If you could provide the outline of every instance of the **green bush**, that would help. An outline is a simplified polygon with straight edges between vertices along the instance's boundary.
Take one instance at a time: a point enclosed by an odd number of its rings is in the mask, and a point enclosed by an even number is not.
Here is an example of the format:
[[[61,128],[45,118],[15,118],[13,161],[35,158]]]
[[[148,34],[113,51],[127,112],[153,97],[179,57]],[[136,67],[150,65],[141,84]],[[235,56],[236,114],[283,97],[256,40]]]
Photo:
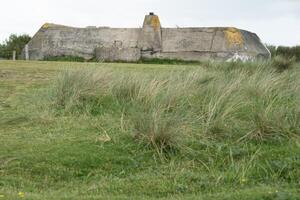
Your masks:
[[[271,53],[273,58],[276,58],[274,57],[279,56],[290,59],[294,57],[294,58],[296,61],[300,61],[300,46],[289,47],[281,46],[275,47],[277,46],[271,46],[272,45],[268,46],[268,50],[269,49]]]
[[[270,52],[272,57],[275,57],[277,53],[277,46],[271,45],[267,45],[267,49],[268,48]]]
[[[20,35],[19,35],[14,34],[10,35],[9,39],[4,42],[5,43],[0,44],[0,58],[3,57],[1,58],[11,59],[13,55],[13,51],[16,51],[16,59],[20,59],[22,51],[25,46],[31,39],[31,37],[30,36],[26,34]]]
[[[277,70],[277,71],[281,72],[291,68],[295,62],[295,57],[289,57],[277,56],[273,58],[272,62],[272,66],[276,68]]]
[[[296,57],[294,58],[298,61],[300,61],[300,46],[290,47],[279,46],[277,49],[276,54],[276,55],[280,55],[285,57],[287,58]]]

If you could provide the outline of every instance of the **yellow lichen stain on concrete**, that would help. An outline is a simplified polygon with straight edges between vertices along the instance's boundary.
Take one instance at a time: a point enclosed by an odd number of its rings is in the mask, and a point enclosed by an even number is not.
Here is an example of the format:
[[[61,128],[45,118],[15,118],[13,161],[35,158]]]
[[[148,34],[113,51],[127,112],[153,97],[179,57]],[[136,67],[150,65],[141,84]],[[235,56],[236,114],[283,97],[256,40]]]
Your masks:
[[[51,26],[50,25],[49,23],[45,23],[42,27],[43,29],[47,29]]]
[[[244,45],[244,41],[242,33],[238,29],[230,27],[231,28],[226,28],[224,31],[227,41],[230,46],[236,46],[243,47]]]
[[[152,17],[151,18],[151,25],[154,29],[155,31],[159,30],[161,26],[160,21],[158,16],[154,16]]]

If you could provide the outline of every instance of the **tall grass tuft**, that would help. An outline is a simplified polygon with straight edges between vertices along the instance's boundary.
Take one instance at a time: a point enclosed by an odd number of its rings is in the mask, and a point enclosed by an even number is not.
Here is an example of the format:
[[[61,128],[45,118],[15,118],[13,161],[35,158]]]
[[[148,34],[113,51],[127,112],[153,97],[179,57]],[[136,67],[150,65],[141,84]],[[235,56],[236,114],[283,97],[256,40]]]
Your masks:
[[[109,86],[109,81],[111,78],[111,73],[106,70],[82,69],[77,70],[67,70],[60,73],[53,86],[50,91],[53,104],[57,109],[61,109],[67,112],[81,108],[86,104],[91,103],[95,100],[97,100],[103,96]]]
[[[277,73],[271,65],[275,66],[281,70],[290,68],[291,61],[281,60],[277,64],[265,62],[259,63],[210,63],[205,66],[188,68],[184,70],[168,71],[158,74],[154,72],[120,72],[116,70],[92,69],[66,70],[59,75],[52,88],[51,98],[55,109],[62,110],[66,114],[71,111],[78,113],[88,113],[92,110],[108,109],[116,115],[124,116],[128,124],[126,131],[132,135],[134,139],[162,154],[179,150],[184,151],[204,140],[244,142],[249,141],[276,142],[300,135],[300,111],[298,107],[300,103],[300,70],[292,67],[289,73]]]

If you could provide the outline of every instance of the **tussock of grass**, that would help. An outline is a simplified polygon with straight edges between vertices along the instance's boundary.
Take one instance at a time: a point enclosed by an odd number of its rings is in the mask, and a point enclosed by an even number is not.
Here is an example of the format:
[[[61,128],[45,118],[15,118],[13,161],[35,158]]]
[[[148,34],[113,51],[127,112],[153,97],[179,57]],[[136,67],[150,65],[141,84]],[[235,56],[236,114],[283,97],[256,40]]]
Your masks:
[[[299,71],[295,71],[291,74],[279,74],[270,67],[269,63],[257,65],[248,64],[236,63],[227,63],[223,70],[218,69],[220,64],[216,64],[214,68],[187,70],[179,72],[174,71],[160,74],[128,73],[121,74],[110,70],[88,69],[73,70],[62,72],[57,79],[52,90],[52,97],[56,108],[77,113],[89,113],[91,106],[95,110],[110,106],[102,99],[110,99],[112,105],[118,104],[132,129],[134,136],[146,145],[154,148],[161,153],[174,149],[184,151],[190,142],[195,142],[200,137],[240,141],[245,140],[274,141],[300,134],[299,111],[298,107],[300,95],[299,79],[294,78],[299,75]]]
[[[54,86],[50,92],[51,93],[51,97],[53,101],[53,106],[59,109],[62,109],[67,112],[72,110],[77,109],[89,103],[93,103],[97,98],[104,96],[105,90],[108,86],[111,76],[109,71],[101,72],[93,70],[72,70],[68,71],[65,71],[59,74],[57,80],[54,84]]]

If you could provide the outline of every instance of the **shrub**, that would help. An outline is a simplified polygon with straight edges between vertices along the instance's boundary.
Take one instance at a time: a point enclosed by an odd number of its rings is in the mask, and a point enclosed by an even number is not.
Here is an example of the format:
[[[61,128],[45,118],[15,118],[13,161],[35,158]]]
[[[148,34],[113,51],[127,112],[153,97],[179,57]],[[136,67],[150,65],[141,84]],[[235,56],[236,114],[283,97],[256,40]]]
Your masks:
[[[21,56],[21,53],[25,46],[31,39],[31,37],[30,36],[26,34],[20,35],[13,34],[11,35],[10,36],[8,40],[7,40],[2,44],[0,44],[0,58],[3,57],[1,58],[11,59],[13,55],[13,51],[16,51],[16,57],[18,60]]]
[[[280,55],[287,58],[291,58],[293,57],[298,61],[300,61],[300,46],[290,47],[279,46],[277,49],[276,54],[276,55]]]
[[[288,58],[280,56],[276,56],[272,61],[272,66],[278,70],[280,72],[284,71],[291,68],[295,62],[295,57]]]
[[[277,52],[277,47],[272,45],[267,45],[267,49],[268,48],[270,52],[272,57],[275,57]]]
[[[277,46],[268,45],[270,46],[267,46],[270,51],[273,58],[276,58],[274,57],[279,56],[290,59],[290,58],[295,57],[293,58],[297,61],[300,61],[300,46],[289,47],[281,46],[275,47]]]

